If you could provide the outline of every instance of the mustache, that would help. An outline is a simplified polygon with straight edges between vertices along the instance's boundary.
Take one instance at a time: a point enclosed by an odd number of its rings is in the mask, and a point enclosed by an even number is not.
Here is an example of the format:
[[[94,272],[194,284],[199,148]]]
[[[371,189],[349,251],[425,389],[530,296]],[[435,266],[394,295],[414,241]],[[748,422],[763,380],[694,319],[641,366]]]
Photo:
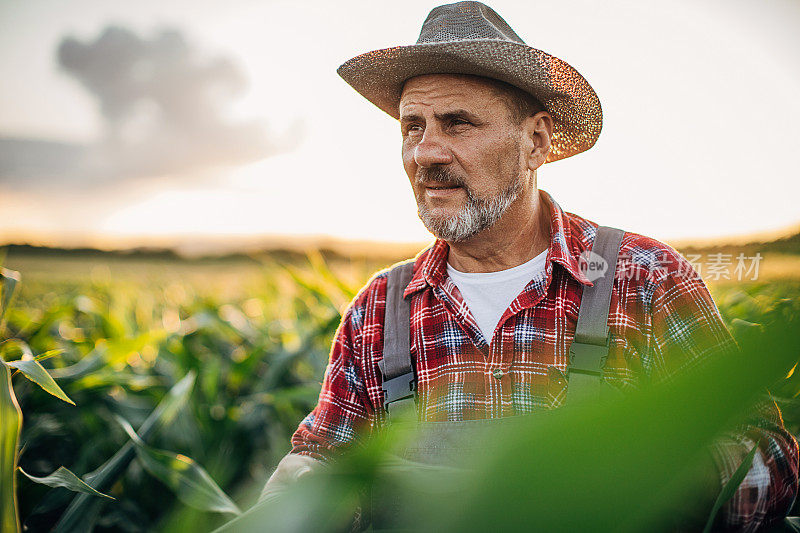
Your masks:
[[[433,183],[444,183],[464,187],[466,184],[464,178],[444,167],[428,167],[419,169],[416,180],[418,184]]]

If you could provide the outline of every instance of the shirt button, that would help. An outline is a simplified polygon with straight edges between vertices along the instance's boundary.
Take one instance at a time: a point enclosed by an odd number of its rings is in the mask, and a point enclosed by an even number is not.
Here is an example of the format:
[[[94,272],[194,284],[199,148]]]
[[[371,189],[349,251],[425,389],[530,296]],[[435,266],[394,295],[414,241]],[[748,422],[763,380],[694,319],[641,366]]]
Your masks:
[[[499,380],[501,379],[503,375],[503,371],[499,368],[495,368],[492,372],[492,374],[495,378]]]

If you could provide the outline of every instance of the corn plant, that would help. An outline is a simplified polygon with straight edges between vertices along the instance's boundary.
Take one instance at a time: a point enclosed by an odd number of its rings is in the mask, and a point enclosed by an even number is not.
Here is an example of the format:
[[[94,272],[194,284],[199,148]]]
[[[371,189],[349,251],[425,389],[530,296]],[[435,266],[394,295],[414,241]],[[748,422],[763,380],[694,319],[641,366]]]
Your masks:
[[[335,267],[313,252],[305,263],[264,260],[245,269],[239,262],[143,265],[132,260],[122,275],[101,265],[88,274],[71,278],[26,274],[13,306],[9,304],[17,276],[7,275],[0,294],[4,361],[24,366],[28,373],[4,363],[0,366],[9,378],[0,387],[17,401],[3,400],[2,477],[3,521],[34,530],[86,531],[209,531],[228,522],[238,508],[250,508],[272,467],[289,448],[289,436],[316,401],[331,342],[343,309],[377,264]],[[423,501],[413,508],[443,530],[514,529],[535,519],[540,526],[555,526],[561,503],[537,494],[516,510],[496,498],[476,502],[488,482],[522,491],[530,477],[553,480],[552,494],[574,494],[600,526],[619,519],[620,507],[601,508],[615,490],[641,509],[629,524],[652,524],[661,504],[681,501],[679,477],[688,468],[698,443],[713,427],[720,427],[728,407],[687,413],[682,422],[704,426],[698,436],[680,434],[681,442],[668,439],[675,415],[665,416],[664,398],[650,401],[651,410],[610,410],[602,416],[633,419],[652,430],[648,442],[668,455],[655,467],[676,474],[664,487],[641,478],[654,468],[643,459],[615,471],[609,457],[593,456],[592,462],[577,463],[556,445],[571,435],[599,439],[615,453],[645,446],[638,436],[626,442],[623,425],[617,433],[581,434],[578,414],[560,423],[543,416],[548,431],[520,428],[526,446],[556,446],[542,471],[531,471],[544,460],[527,456],[529,463],[509,459],[507,455],[475,459],[479,474],[462,482],[476,491],[460,502],[429,499],[442,505],[437,512]],[[377,474],[376,463],[387,451],[381,443],[371,443],[344,463],[337,475],[302,489],[279,508],[256,508],[232,523],[240,525],[257,517],[256,528],[276,531],[331,530],[346,523],[357,492]],[[800,314],[800,282],[789,280],[781,283],[718,286],[711,289],[730,329],[742,340],[768,326],[768,316]],[[787,429],[800,432],[800,373],[773,367],[758,388],[781,372],[790,376],[773,382],[769,390],[781,404]],[[75,406],[50,393],[27,375],[36,373],[32,358]],[[610,472],[631,482],[615,488],[601,483]],[[443,495],[449,488],[434,481],[431,487]],[[726,491],[734,490],[742,477],[734,476]],[[782,346],[787,349],[792,345],[793,330]],[[511,434],[507,446],[522,446]],[[89,495],[81,483],[103,495]],[[203,483],[213,478],[218,491]],[[406,482],[419,486],[413,475]]]
[[[0,473],[2,481],[2,516],[0,522],[3,533],[20,532],[20,524],[16,494],[16,474],[19,469],[31,482],[62,490],[51,494],[47,506],[67,500],[71,491],[78,493],[56,526],[56,531],[86,531],[92,529],[104,502],[115,498],[101,492],[112,486],[136,456],[148,472],[174,490],[180,500],[189,505],[208,511],[239,514],[238,508],[198,463],[183,455],[152,448],[145,443],[145,439],[173,421],[185,406],[195,380],[195,375],[191,372],[176,384],[140,427],[138,434],[124,418],[117,419],[131,439],[112,458],[99,468],[81,478],[62,465],[49,475],[39,476],[31,475],[18,467],[19,453],[18,445],[23,417],[11,381],[13,375],[21,374],[44,391],[74,407],[75,403],[70,399],[40,362],[58,355],[59,350],[50,350],[35,356],[27,341],[9,335],[0,344],[0,411],[3,415],[0,425],[2,448],[0,459]],[[19,273],[4,269],[0,273],[0,324],[3,319],[19,279]],[[61,369],[60,377],[90,376],[98,353],[93,353],[75,365]]]

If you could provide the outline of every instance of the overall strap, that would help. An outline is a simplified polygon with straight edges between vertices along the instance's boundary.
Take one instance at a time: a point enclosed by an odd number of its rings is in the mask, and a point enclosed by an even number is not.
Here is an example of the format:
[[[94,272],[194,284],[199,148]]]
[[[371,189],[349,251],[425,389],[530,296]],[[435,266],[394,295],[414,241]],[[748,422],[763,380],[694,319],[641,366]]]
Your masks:
[[[607,266],[603,275],[594,281],[593,286],[583,288],[574,340],[569,349],[569,363],[567,369],[568,387],[565,403],[572,403],[575,399],[597,392],[602,378],[602,367],[608,352],[608,315],[618,253],[624,231],[600,225],[591,251],[604,261]],[[385,315],[383,331],[384,340],[383,359],[378,364],[383,377],[384,407],[388,412],[403,405],[413,405],[416,388],[416,378],[410,353],[410,304],[402,295],[412,276],[413,262],[405,262],[394,267],[389,271],[387,282]]]
[[[591,288],[584,285],[574,339],[569,350],[569,363],[567,369],[568,387],[565,403],[572,403],[576,398],[589,396],[598,391],[602,378],[602,368],[608,353],[608,342],[609,332],[608,321],[609,309],[619,250],[624,232],[618,229],[599,225],[588,262],[589,266],[597,267],[600,259],[605,262],[605,270],[601,276],[595,279]]]
[[[403,298],[403,293],[412,278],[413,262],[405,262],[394,267],[389,271],[387,282],[385,315],[383,331],[384,342],[383,351],[383,358],[378,364],[383,377],[384,407],[388,411],[402,405],[413,405],[416,386],[416,379],[410,353],[410,302]]]

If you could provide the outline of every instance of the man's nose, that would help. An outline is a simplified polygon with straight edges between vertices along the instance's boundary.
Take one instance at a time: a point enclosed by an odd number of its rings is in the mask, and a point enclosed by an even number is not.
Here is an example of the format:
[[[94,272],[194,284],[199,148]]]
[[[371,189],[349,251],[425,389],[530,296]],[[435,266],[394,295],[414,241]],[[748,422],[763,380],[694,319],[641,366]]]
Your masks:
[[[417,165],[424,168],[430,167],[436,165],[445,165],[452,162],[452,153],[437,135],[432,128],[425,130],[423,137],[414,149],[414,159]]]

